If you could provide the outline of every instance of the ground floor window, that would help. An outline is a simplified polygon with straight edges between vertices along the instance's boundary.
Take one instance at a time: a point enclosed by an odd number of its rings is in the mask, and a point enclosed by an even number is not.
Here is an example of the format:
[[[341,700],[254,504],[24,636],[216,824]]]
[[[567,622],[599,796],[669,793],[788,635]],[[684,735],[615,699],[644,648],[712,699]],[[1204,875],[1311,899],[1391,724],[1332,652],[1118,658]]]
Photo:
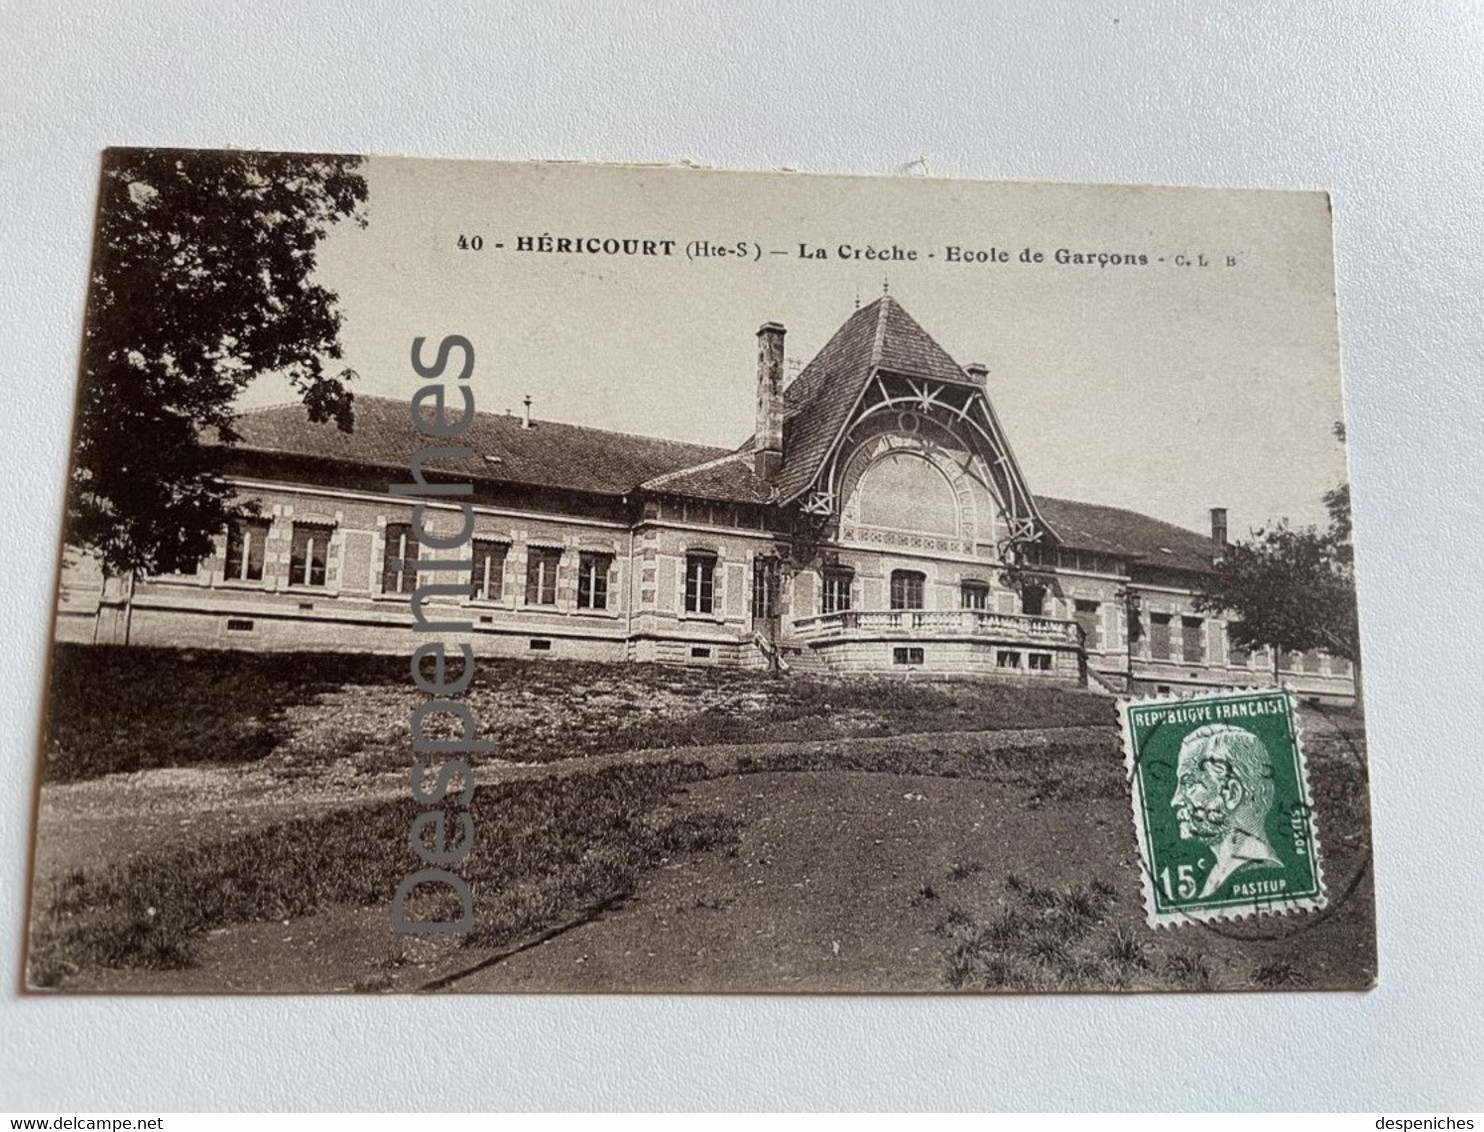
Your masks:
[[[753,620],[768,620],[778,615],[779,566],[777,558],[766,556],[755,559],[753,567],[752,612]]]
[[[552,548],[530,547],[528,551],[525,603],[531,605],[555,605],[557,600],[557,574],[562,551]]]
[[[503,577],[508,548],[505,543],[483,539],[474,541],[472,553],[471,594],[474,599],[484,601],[500,601],[503,595]]]
[[[851,590],[853,575],[849,570],[836,569],[824,571],[821,612],[825,614],[847,611],[851,609]]]
[[[972,610],[987,610],[989,606],[990,588],[987,583],[975,581],[964,581],[961,586],[961,608]]]
[[[1046,590],[1043,586],[1028,585],[1021,589],[1021,614],[1032,616],[1043,616]]]
[[[715,605],[715,579],[716,555],[701,553],[692,553],[687,556],[684,601],[685,612],[712,615]]]
[[[1028,667],[1031,671],[1048,672],[1052,671],[1052,655],[1048,653],[1029,653],[1027,657]]]
[[[605,610],[608,606],[608,577],[612,562],[612,555],[586,552],[580,554],[577,603],[579,609]]]
[[[411,593],[416,587],[416,571],[415,564],[419,556],[419,546],[409,523],[388,523],[386,527],[382,583],[382,593],[399,594]]]
[[[1182,635],[1182,660],[1188,664],[1200,664],[1205,662],[1205,652],[1202,633],[1202,619],[1185,616],[1181,621]]]
[[[290,585],[323,587],[326,583],[328,548],[334,529],[332,525],[295,522],[292,529],[290,564]]]
[[[270,526],[269,520],[250,518],[233,523],[228,530],[224,575],[227,579],[258,581],[263,580],[266,541]]]
[[[920,665],[924,663],[925,655],[923,647],[894,647],[892,656],[894,664],[907,665]]]
[[[890,607],[894,610],[913,610],[922,609],[925,583],[925,575],[919,571],[895,570],[890,575]]]
[[[1228,653],[1228,666],[1236,668],[1245,668],[1249,666],[1251,658],[1251,654],[1249,649],[1237,645],[1232,641],[1229,630],[1227,635]]]
[[[1171,616],[1167,614],[1151,613],[1150,618],[1150,658],[1167,660],[1171,658]]]
[[[1097,601],[1079,599],[1075,601],[1074,618],[1081,630],[1086,648],[1090,650],[1100,650],[1102,646],[1102,637],[1100,621],[1100,605]]]
[[[1000,650],[996,652],[996,668],[1019,670],[1021,666],[1021,655],[1020,651]]]

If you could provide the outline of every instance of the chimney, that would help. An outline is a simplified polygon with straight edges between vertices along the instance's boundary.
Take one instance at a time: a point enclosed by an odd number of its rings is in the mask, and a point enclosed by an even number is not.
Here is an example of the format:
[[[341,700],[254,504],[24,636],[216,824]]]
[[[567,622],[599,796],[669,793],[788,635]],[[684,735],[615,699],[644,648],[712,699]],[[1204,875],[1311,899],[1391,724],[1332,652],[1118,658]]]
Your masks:
[[[783,381],[785,328],[777,323],[767,322],[758,330],[757,409],[754,456],[756,474],[765,481],[772,481],[780,470],[783,458]]]
[[[531,416],[531,409],[533,402],[531,397],[528,395],[523,398],[523,408],[522,429],[530,429],[534,427]]]
[[[966,375],[977,385],[982,388],[987,388],[988,367],[981,363],[970,363],[965,368]]]
[[[1228,535],[1227,508],[1221,507],[1212,507],[1210,511],[1211,541],[1218,552],[1225,548],[1228,542]]]

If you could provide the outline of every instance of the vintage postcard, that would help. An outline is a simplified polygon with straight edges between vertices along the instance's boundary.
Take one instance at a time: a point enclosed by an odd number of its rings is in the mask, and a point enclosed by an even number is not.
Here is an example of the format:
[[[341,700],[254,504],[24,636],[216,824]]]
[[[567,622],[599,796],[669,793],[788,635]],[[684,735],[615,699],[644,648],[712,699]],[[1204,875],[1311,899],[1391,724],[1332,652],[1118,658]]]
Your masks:
[[[1369,800],[1328,196],[1322,193],[1010,183],[224,151],[114,149],[103,156],[39,777],[26,985],[50,992],[1050,992],[1364,989],[1376,981]]]

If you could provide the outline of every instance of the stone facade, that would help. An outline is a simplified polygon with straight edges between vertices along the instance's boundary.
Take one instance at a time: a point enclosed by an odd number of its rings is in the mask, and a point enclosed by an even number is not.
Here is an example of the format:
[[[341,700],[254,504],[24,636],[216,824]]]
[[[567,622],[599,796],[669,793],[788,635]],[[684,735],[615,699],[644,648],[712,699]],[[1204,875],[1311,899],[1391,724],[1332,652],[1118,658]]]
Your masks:
[[[424,606],[428,619],[469,623],[466,638],[479,655],[741,666],[838,673],[971,674],[991,679],[1083,685],[1106,692],[1245,685],[1284,680],[1306,695],[1342,702],[1354,698],[1351,666],[1334,658],[1245,656],[1230,648],[1223,621],[1195,611],[1194,595],[1224,540],[1224,511],[1208,536],[1119,510],[1033,496],[1022,480],[987,398],[982,367],[959,368],[889,299],[853,316],[792,384],[781,381],[783,328],[771,323],[759,335],[758,436],[731,452],[483,414],[469,444],[482,460],[441,474],[473,481],[473,551],[414,546],[412,500],[388,491],[419,442],[405,404],[362,396],[356,403],[364,427],[348,437],[308,423],[299,408],[245,414],[240,446],[223,450],[222,472],[260,518],[218,538],[215,551],[193,575],[107,580],[83,554],[65,554],[56,633],[61,640],[224,648],[408,653],[414,642],[411,590],[421,580],[449,584]],[[429,502],[426,536],[458,530],[458,511]]]

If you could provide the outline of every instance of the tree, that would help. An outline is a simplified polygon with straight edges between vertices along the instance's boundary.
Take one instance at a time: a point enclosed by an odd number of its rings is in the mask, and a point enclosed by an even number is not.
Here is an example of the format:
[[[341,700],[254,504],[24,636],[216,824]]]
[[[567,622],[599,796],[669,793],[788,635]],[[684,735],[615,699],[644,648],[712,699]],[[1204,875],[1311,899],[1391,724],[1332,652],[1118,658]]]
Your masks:
[[[106,573],[119,576],[192,571],[213,549],[213,536],[252,512],[214,472],[214,456],[201,437],[209,429],[225,445],[235,441],[233,400],[260,373],[280,373],[302,398],[313,421],[333,420],[346,432],[353,427],[352,371],[327,372],[326,362],[340,358],[338,296],[312,280],[318,246],[333,224],[347,218],[364,227],[365,180],[355,170],[361,159],[343,156],[124,149],[105,156],[84,342],[73,468],[68,490],[68,542],[98,554]]]
[[[1360,654],[1351,533],[1349,484],[1342,484],[1323,496],[1329,519],[1328,528],[1294,528],[1284,519],[1255,531],[1251,540],[1225,546],[1212,575],[1196,600],[1197,610],[1235,615],[1226,625],[1232,645],[1246,649],[1265,647],[1296,652],[1318,649],[1351,662],[1355,667],[1357,695],[1360,687]],[[1343,442],[1343,426],[1337,425],[1334,434]]]

